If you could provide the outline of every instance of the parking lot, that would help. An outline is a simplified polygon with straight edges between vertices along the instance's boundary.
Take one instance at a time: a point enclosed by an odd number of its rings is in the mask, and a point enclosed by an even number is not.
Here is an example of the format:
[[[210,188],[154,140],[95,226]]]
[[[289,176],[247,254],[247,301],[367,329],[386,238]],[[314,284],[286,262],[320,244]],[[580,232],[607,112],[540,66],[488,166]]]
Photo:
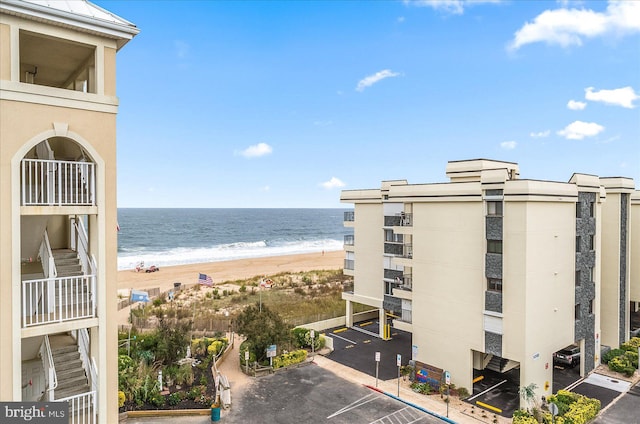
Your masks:
[[[411,333],[391,328],[391,340],[386,341],[377,337],[379,325],[377,321],[371,321],[355,324],[360,331],[350,328],[343,327],[326,330],[326,335],[333,338],[334,351],[327,356],[329,359],[375,377],[376,373],[376,365],[375,356],[376,352],[380,352],[380,361],[378,367],[378,379],[383,380],[398,378],[398,368],[396,364],[396,356],[400,353],[402,365],[406,365],[411,358],[412,349]]]
[[[234,400],[234,407],[222,418],[225,423],[238,423],[269,422],[285,424],[294,424],[312,422],[346,423],[387,423],[406,424],[410,423],[435,424],[441,421],[421,411],[383,394],[345,380],[328,370],[312,364],[307,366],[285,371],[257,379],[254,384]]]

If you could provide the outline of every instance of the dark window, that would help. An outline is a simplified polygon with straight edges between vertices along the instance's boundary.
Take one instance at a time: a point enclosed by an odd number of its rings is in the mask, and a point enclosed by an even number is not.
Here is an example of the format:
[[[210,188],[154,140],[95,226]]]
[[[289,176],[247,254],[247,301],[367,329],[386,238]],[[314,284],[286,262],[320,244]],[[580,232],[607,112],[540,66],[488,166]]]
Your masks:
[[[589,267],[587,273],[588,271],[589,282],[593,283],[594,279],[593,278],[593,268],[591,267]]]
[[[576,252],[580,252],[581,250],[581,238],[580,236],[576,236],[576,243],[575,248]]]
[[[593,202],[589,202],[589,215],[590,217],[594,217],[595,215],[595,203]]]
[[[581,284],[581,272],[580,270],[576,270],[575,275],[575,284],[576,286],[580,286]]]
[[[593,299],[589,301],[589,313],[591,314],[595,313],[594,312],[593,306],[594,307]]]
[[[582,218],[582,206],[580,202],[576,203],[576,218]]]
[[[487,281],[487,288],[489,291],[493,291],[502,292],[502,279],[488,278]]]
[[[576,304],[575,307],[574,313],[575,317],[575,320],[579,320],[581,319],[581,315],[580,304]]]
[[[487,240],[487,252],[490,253],[495,253],[502,254],[502,241],[500,240]]]
[[[487,215],[492,216],[502,216],[503,214],[503,203],[500,201],[488,201],[487,204]]]
[[[594,237],[593,235],[589,235],[588,238],[589,246],[589,250],[594,250]]]

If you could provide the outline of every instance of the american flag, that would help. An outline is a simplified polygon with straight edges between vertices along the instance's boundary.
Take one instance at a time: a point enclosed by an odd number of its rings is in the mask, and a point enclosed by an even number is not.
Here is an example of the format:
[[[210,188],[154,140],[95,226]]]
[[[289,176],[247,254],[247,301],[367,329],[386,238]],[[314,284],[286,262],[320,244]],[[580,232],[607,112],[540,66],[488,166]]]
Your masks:
[[[213,281],[211,277],[205,274],[199,273],[198,283],[201,284],[209,286],[211,286],[213,285]]]

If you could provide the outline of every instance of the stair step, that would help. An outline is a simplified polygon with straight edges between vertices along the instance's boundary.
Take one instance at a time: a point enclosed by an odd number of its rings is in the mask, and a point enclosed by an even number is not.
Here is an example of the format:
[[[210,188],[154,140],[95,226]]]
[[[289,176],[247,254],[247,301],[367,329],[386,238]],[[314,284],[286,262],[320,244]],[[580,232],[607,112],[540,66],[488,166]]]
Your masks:
[[[77,349],[73,352],[66,352],[61,354],[55,355],[53,355],[54,364],[58,367],[58,364],[62,364],[76,360],[79,360],[80,355]]]
[[[63,380],[58,379],[58,385],[57,389],[62,390],[73,388],[80,386],[87,385],[87,377],[83,374],[82,376],[78,376],[70,378]]]
[[[72,352],[77,352],[79,348],[75,345],[66,345],[68,346],[63,346],[55,348],[52,348],[52,355],[55,356],[59,354],[62,354]]]
[[[58,381],[64,381],[78,377],[86,378],[86,374],[80,363],[79,366],[60,371],[60,370],[56,369],[56,373],[57,375]]]
[[[88,392],[91,391],[88,384],[83,385],[79,385],[76,387],[67,388],[59,389],[55,389],[54,396],[56,400]]]

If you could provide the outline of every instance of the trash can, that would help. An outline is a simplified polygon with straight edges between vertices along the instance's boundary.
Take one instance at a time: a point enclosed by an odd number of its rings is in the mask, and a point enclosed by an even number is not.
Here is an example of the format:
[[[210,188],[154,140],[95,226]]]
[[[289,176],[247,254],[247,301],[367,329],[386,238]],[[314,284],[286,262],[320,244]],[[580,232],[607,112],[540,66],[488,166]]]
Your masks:
[[[211,421],[214,422],[220,421],[220,407],[218,406],[213,406],[212,404],[211,411]]]
[[[181,285],[181,282],[174,282],[173,285],[174,285],[174,289],[179,290]]]

